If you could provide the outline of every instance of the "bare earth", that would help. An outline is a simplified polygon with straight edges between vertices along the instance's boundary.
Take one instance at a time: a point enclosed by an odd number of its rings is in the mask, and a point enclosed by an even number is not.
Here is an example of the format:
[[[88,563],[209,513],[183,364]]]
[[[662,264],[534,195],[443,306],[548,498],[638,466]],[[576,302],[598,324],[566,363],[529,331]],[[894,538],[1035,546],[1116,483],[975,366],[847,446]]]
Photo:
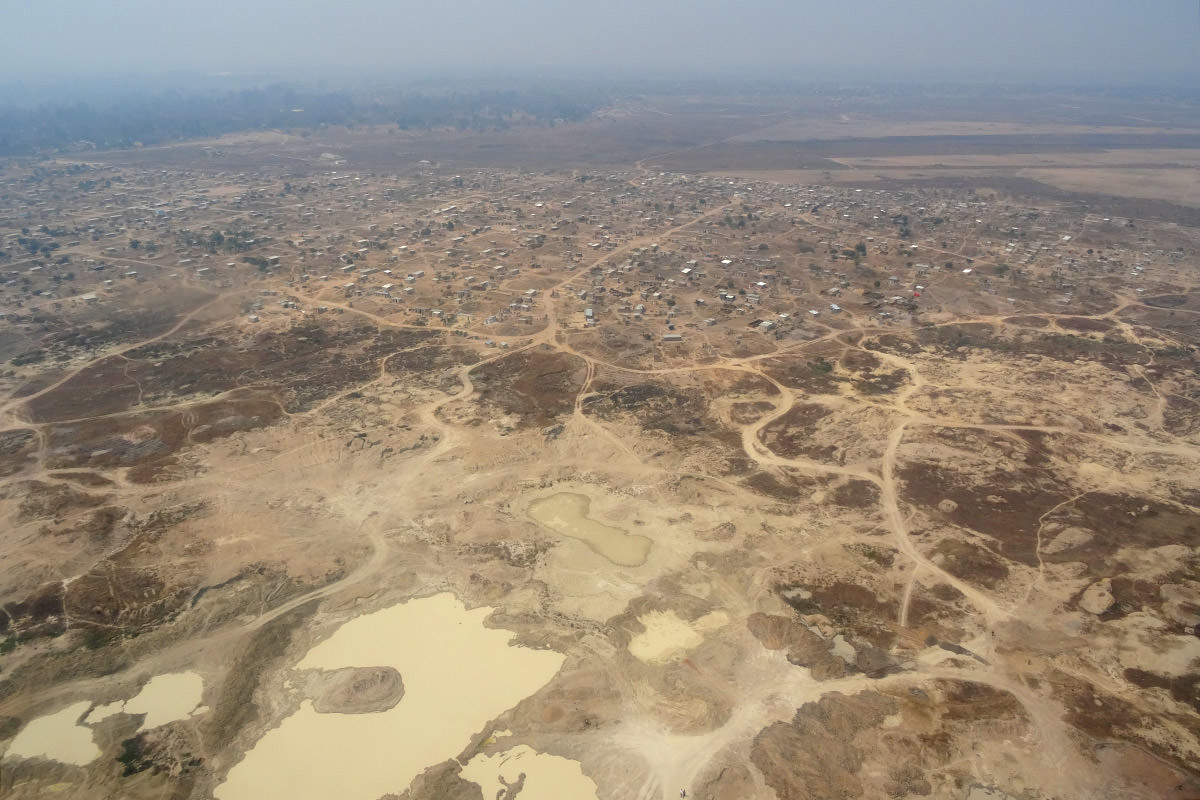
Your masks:
[[[703,161],[746,157],[742,147],[835,138],[845,120],[729,122],[722,108],[703,119],[713,138],[596,165],[568,149],[604,148],[621,133],[686,111],[686,106],[619,108],[574,130],[496,135],[497,156],[466,134],[368,130],[243,136],[166,148],[3,165],[0,354],[0,796],[16,798],[199,798],[301,793],[315,771],[349,797],[458,798],[802,798],[1200,798],[1200,228],[1188,222],[1200,153],[1163,144],[1071,155],[965,153],[837,155],[810,170],[758,149],[746,168]],[[1174,136],[1195,130],[1176,120],[1136,126],[1111,123],[893,120],[853,136]],[[156,676],[198,674],[202,699],[154,716],[126,703]],[[444,629],[428,619],[367,636],[369,621],[421,608],[448,607]],[[517,165],[542,143],[552,164],[534,173]],[[306,746],[299,723],[322,727]],[[387,727],[411,717],[425,729]]]

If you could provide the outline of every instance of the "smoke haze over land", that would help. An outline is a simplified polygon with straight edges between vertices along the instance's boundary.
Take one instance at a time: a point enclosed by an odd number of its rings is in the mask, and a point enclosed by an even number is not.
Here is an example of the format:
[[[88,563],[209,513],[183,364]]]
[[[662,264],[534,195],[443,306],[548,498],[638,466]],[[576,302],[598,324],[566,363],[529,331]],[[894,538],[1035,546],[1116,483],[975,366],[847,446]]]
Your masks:
[[[1151,3],[1110,0],[971,2],[944,0],[813,2],[809,0],[750,0],[738,4],[711,0],[581,3],[528,0],[507,3],[464,0],[421,2],[266,0],[250,3],[219,0],[182,4],[142,0],[65,0],[53,3],[10,3],[0,13],[0,72],[11,81],[38,82],[48,77],[165,72],[268,73],[274,78],[315,77],[332,70],[370,71],[414,78],[429,75],[468,75],[486,71],[538,77],[776,75],[794,80],[953,81],[1120,84],[1163,80],[1193,82],[1200,76],[1200,20],[1193,0],[1157,0]]]

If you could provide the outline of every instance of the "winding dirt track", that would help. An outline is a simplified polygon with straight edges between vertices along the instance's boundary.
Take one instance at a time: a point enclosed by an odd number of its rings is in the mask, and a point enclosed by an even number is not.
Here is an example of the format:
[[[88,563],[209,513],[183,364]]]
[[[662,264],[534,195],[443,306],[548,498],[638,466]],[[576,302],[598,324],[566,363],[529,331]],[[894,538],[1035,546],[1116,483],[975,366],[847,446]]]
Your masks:
[[[418,416],[431,428],[441,431],[437,445],[420,457],[431,460],[451,450],[458,442],[453,426],[443,423],[435,412],[449,402],[469,399],[475,391],[469,374],[479,366],[543,344],[584,360],[587,377],[574,401],[573,421],[603,435],[622,455],[642,463],[633,450],[582,409],[598,367],[646,376],[681,374],[701,371],[730,370],[752,375],[771,383],[780,394],[773,412],[742,428],[742,447],[747,457],[766,467],[783,467],[808,473],[849,477],[870,482],[881,490],[880,508],[899,550],[913,563],[913,573],[903,595],[898,621],[905,626],[913,586],[920,575],[954,586],[992,623],[1008,619],[1012,612],[999,606],[993,598],[929,561],[912,544],[898,494],[895,476],[897,456],[907,428],[914,425],[966,428],[1000,432],[1031,431],[1087,437],[1124,450],[1167,454],[1200,461],[1198,449],[1186,442],[1144,444],[1109,435],[1089,433],[1047,425],[1009,425],[974,423],[952,418],[930,417],[907,408],[906,401],[926,384],[914,361],[890,353],[871,352],[907,372],[912,382],[889,402],[862,401],[894,412],[899,418],[876,470],[823,463],[811,459],[785,458],[771,451],[762,441],[762,431],[792,410],[799,394],[768,375],[759,362],[851,335],[895,330],[864,325],[848,331],[833,331],[814,340],[787,345],[759,355],[733,358],[721,356],[715,364],[642,369],[608,362],[572,347],[560,321],[553,294],[579,278],[573,273],[543,292],[547,325],[533,336],[495,338],[521,343],[476,364],[460,368],[457,373],[464,387],[458,394],[415,409]],[[3,430],[43,429],[13,416],[27,404],[55,390],[98,363],[172,336],[226,294],[218,294],[181,317],[167,332],[107,351],[70,370],[55,382],[24,398],[10,398],[0,405],[0,413],[11,421]],[[613,261],[641,246],[662,240],[723,213],[734,204],[729,203],[668,230],[635,238],[580,268],[578,275]],[[368,320],[381,328],[429,330],[426,326],[399,323],[364,310],[328,300],[323,303]],[[374,574],[377,558],[368,562],[373,569],[355,570],[340,581],[318,590],[321,597]],[[1104,313],[1090,316],[1097,319],[1116,319],[1120,311],[1143,304],[1126,299]],[[155,411],[185,408],[197,400],[154,406]],[[1002,325],[1006,315],[993,315],[972,321]],[[304,416],[315,415],[339,398],[335,396]],[[390,353],[380,358],[381,378],[388,359],[397,353]],[[1081,315],[1040,313],[1048,319]],[[288,605],[287,609],[318,594],[314,593]],[[821,229],[821,224],[805,218],[805,222]],[[1131,330],[1127,331],[1135,342],[1141,339]],[[955,320],[937,326],[959,324]]]
[[[757,356],[718,359],[716,363],[692,366],[639,369],[607,362],[572,347],[552,295],[578,278],[574,273],[543,292],[547,325],[533,336],[507,337],[517,344],[473,365],[461,367],[455,372],[463,387],[456,394],[430,401],[413,410],[425,426],[438,432],[436,444],[414,458],[410,473],[445,457],[464,444],[466,439],[437,413],[446,405],[469,400],[476,391],[470,375],[478,367],[542,345],[583,360],[586,375],[574,401],[571,422],[606,438],[620,455],[648,470],[657,470],[584,409],[599,367],[648,377],[725,369],[759,377],[778,390],[771,413],[741,427],[741,446],[746,456],[765,468],[781,468],[866,481],[880,489],[878,507],[897,549],[912,567],[899,607],[898,624],[907,627],[911,598],[918,580],[946,583],[959,591],[990,627],[1013,618],[1036,589],[1036,581],[1029,584],[1023,601],[1005,609],[992,596],[954,576],[922,554],[911,538],[897,478],[898,455],[910,429],[920,426],[955,427],[997,432],[1032,431],[1089,438],[1123,450],[1168,454],[1200,462],[1199,448],[1175,437],[1153,444],[1052,426],[982,424],[918,413],[907,406],[909,399],[927,384],[915,360],[871,350],[876,357],[906,371],[912,382],[888,401],[839,397],[838,402],[872,404],[895,414],[897,421],[888,434],[886,448],[874,466],[846,466],[809,459],[782,457],[764,444],[763,431],[789,413],[803,394],[780,383],[761,366],[761,362],[846,336],[884,330],[865,326],[849,331],[834,331],[813,341],[791,344]],[[1061,766],[1068,774],[1087,775],[1086,765],[1078,763],[1078,755],[1062,746],[1068,738],[1063,722],[1047,709],[1044,701],[997,670],[984,668],[956,669],[920,667],[914,671],[875,681],[862,676],[820,683],[812,682],[801,669],[781,673],[784,684],[747,680],[757,693],[741,701],[733,718],[722,727],[698,737],[674,737],[632,721],[613,737],[614,752],[640,752],[650,766],[651,778],[630,790],[632,798],[673,797],[678,789],[692,784],[722,750],[747,738],[771,722],[788,717],[798,704],[832,691],[855,692],[868,688],[933,678],[956,678],[984,683],[1011,693],[1024,707],[1046,749],[1047,760]],[[292,599],[238,627],[232,627],[202,640],[183,642],[153,659],[166,662],[215,643],[229,643],[312,599],[337,596],[378,577],[388,564],[388,541],[377,519],[366,515],[358,526],[371,549],[370,555],[340,579]],[[26,404],[59,388],[91,366],[175,334],[201,312],[226,296],[220,293],[186,314],[163,334],[108,351],[75,368],[50,385],[29,396],[4,400],[0,413],[11,422],[8,430],[33,428],[41,433],[45,426],[25,423],[17,415]],[[725,205],[666,232],[634,239],[581,268],[582,273],[726,211]],[[429,328],[403,324],[335,302],[325,302],[387,328]],[[87,680],[46,691],[55,694],[81,691],[98,681]],[[1124,302],[1095,318],[1111,318],[1137,302]],[[294,425],[301,422],[297,417],[319,415],[334,398],[305,415],[288,415]],[[765,662],[747,668],[772,675],[773,666]],[[1003,315],[978,319],[1003,325]],[[380,379],[384,372],[390,353],[380,359]],[[184,408],[192,403],[183,402],[155,408]],[[41,701],[41,692],[27,698],[29,705]],[[1080,316],[1041,314],[1049,319]],[[1130,328],[1132,340],[1141,341]]]

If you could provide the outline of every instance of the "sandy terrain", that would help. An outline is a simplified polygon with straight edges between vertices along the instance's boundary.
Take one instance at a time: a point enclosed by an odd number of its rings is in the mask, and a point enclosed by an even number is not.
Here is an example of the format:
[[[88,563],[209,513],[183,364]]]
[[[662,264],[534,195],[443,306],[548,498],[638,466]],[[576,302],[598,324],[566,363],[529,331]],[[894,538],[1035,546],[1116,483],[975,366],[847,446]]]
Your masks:
[[[0,429],[0,624],[0,791],[5,797],[220,798],[667,798],[1024,797],[1197,798],[1200,781],[1200,232],[1178,223],[987,189],[868,189],[789,181],[789,173],[672,174],[647,164],[605,175],[441,170],[428,164],[384,174],[356,166],[352,148],[320,143],[351,161],[335,171],[262,172],[237,193],[224,169],[172,172],[164,185],[121,158],[102,169],[180,200],[163,224],[146,198],[125,198],[121,235],[62,244],[78,276],[48,261],[6,289]],[[1190,168],[1161,179],[1148,150],[1107,189],[1189,202]],[[1070,167],[996,162],[1065,188],[1098,193],[1089,155]],[[246,153],[301,145],[286,138],[243,137]],[[60,204],[83,228],[94,211]],[[926,168],[887,156],[886,169]]]

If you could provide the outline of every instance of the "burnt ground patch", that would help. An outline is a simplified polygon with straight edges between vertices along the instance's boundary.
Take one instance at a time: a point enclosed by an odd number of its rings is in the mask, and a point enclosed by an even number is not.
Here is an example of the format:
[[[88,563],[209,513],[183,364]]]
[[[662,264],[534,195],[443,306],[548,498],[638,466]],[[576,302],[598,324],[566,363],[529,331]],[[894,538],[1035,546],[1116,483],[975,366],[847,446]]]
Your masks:
[[[937,682],[943,690],[944,704],[942,708],[943,719],[969,721],[982,719],[1005,719],[1026,718],[1026,713],[1020,702],[1010,693],[986,684],[962,680],[941,679]]]
[[[95,544],[103,545],[111,539],[119,523],[128,515],[128,509],[120,506],[103,506],[89,513],[71,520],[65,525],[55,528],[44,527],[41,531],[60,536],[83,537]]]
[[[911,377],[907,370],[900,369],[866,375],[852,382],[855,389],[862,395],[870,395],[891,394],[910,383]]]
[[[1004,318],[1003,323],[1007,325],[1011,325],[1019,327],[1034,328],[1040,329],[1049,327],[1049,320],[1040,316],[1024,315]]]
[[[51,476],[56,479],[68,481],[92,488],[104,488],[116,485],[113,481],[97,473],[82,471],[80,472],[62,472],[56,473]]]
[[[62,327],[43,339],[43,346],[54,352],[66,350],[92,350],[109,345],[136,341],[164,334],[179,322],[180,316],[202,305],[214,296],[209,292],[176,286],[170,292],[156,297],[153,304],[143,308],[111,308],[100,305],[92,318],[73,325]]]
[[[586,369],[583,360],[565,353],[536,349],[517,353],[483,364],[472,371],[470,376],[475,388],[476,402],[496,413],[518,417],[520,428],[542,428],[573,412],[575,399],[582,388]]]
[[[1128,668],[1124,670],[1124,678],[1131,683],[1142,688],[1157,688],[1165,690],[1175,701],[1190,706],[1195,712],[1200,712],[1200,673],[1194,673],[1178,676],[1172,676],[1155,673],[1135,668]]]
[[[851,479],[834,487],[828,497],[829,501],[842,507],[856,509],[873,508],[877,507],[881,497],[880,488],[872,482],[858,479]]]
[[[894,565],[898,551],[891,547],[874,545],[863,542],[854,542],[841,545],[844,550],[857,556],[863,560],[863,564],[872,570],[887,569]]]
[[[1055,319],[1056,324],[1061,328],[1085,332],[1105,332],[1111,330],[1116,324],[1110,320],[1098,318],[1076,317],[1059,317]]]
[[[13,430],[0,433],[0,477],[6,477],[19,473],[32,464],[36,457],[39,445],[37,434],[32,430]]]
[[[139,365],[119,356],[113,356],[86,368],[54,389],[30,400],[26,406],[33,421],[42,422],[116,413],[126,410],[139,401],[139,385],[137,376],[129,373]]]
[[[1037,534],[1041,516],[1071,495],[1068,489],[1041,475],[1015,476],[998,468],[982,475],[966,475],[952,467],[930,462],[908,462],[896,472],[902,487],[900,493],[904,501],[920,507],[935,518],[943,518],[957,526],[983,534],[993,541],[996,554],[1029,566],[1037,566]]]
[[[569,335],[570,344],[575,351],[605,363],[618,364],[636,369],[651,369],[660,363],[663,355],[656,340],[655,331],[636,325],[614,328],[608,326],[572,331]]]
[[[933,347],[945,349],[952,349],[960,347],[977,347],[984,346],[999,339],[995,327],[987,323],[978,323],[965,322],[946,325],[934,326],[916,329],[912,334],[915,341],[923,347]],[[863,345],[870,347],[870,341]]]
[[[1150,577],[1136,574],[1117,574],[1111,580],[1111,592],[1114,600],[1113,605],[1102,617],[1105,621],[1123,617],[1129,614],[1152,608],[1159,608],[1162,602],[1161,587],[1183,578],[1182,571],[1171,575]],[[1178,633],[1185,632],[1179,629]]]
[[[632,415],[641,429],[673,434],[688,434],[702,430],[709,407],[707,398],[703,392],[695,389],[684,389],[660,382],[645,382],[623,387],[605,395],[594,395],[585,401],[585,410],[601,419],[614,419],[620,412]]]
[[[905,369],[888,370],[880,359],[870,350],[848,347],[842,353],[837,362],[838,374],[846,373],[858,393],[866,395],[890,394],[910,382],[911,377]]]
[[[1162,724],[1163,718],[1186,730],[1197,730],[1197,720],[1195,715],[1152,713],[1121,698],[1105,692],[1090,682],[1057,670],[1053,670],[1043,678],[1065,709],[1067,722],[1094,739],[1104,741],[1116,740],[1126,742],[1166,760],[1190,775],[1200,777],[1200,771],[1187,742],[1181,740]]]
[[[1068,333],[1046,332],[1006,328],[997,331],[992,325],[980,323],[959,323],[918,329],[912,332],[910,342],[906,344],[901,337],[889,335],[866,340],[863,347],[898,354],[912,353],[916,350],[931,351],[947,357],[965,359],[972,349],[1019,357],[1038,355],[1059,361],[1072,362],[1082,359],[1099,363],[1113,369],[1119,369],[1130,364],[1145,364],[1148,360],[1144,347],[1111,332],[1100,339]]]
[[[248,396],[201,403],[179,410],[145,412],[119,415],[50,426],[46,432],[47,447],[45,461],[48,468],[65,470],[134,467],[165,463],[186,446],[273,424],[284,415],[277,401],[248,393]]]
[[[388,356],[384,363],[384,371],[389,375],[401,377],[426,389],[439,389],[448,393],[456,392],[461,386],[461,382],[452,374],[458,367],[475,364],[481,360],[478,351],[462,345],[436,343],[430,340],[430,343],[416,346]]]
[[[725,424],[713,408],[712,398],[727,394],[775,394],[774,387],[764,381],[748,376],[734,375],[731,379],[727,371],[709,377],[698,386],[678,385],[662,381],[644,381],[625,385],[609,382],[584,400],[583,413],[602,421],[629,421],[645,432],[669,436],[672,447],[685,451],[702,450],[719,458],[717,469],[725,475],[747,475],[755,467],[742,448],[740,431]],[[794,497],[794,492],[787,492],[789,497]]]
[[[1121,311],[1118,316],[1124,320],[1148,327],[1157,337],[1162,338],[1164,331],[1183,345],[1200,346],[1200,314],[1181,309],[1177,311],[1173,309],[1132,306]]]
[[[107,497],[88,493],[62,483],[33,480],[21,482],[10,487],[8,491],[21,495],[18,514],[20,522],[42,519],[53,519],[103,505]]]
[[[775,408],[774,404],[768,401],[747,401],[732,404],[730,408],[730,420],[736,424],[751,424],[757,421],[770,412]]]
[[[993,588],[1008,577],[1010,572],[1005,559],[980,544],[958,539],[946,537],[941,539],[932,550],[931,556],[949,573],[962,580],[989,588]]]
[[[1143,371],[1152,379],[1159,381],[1166,379],[1174,380],[1189,398],[1200,399],[1200,349],[1193,345],[1170,345],[1151,350],[1152,362],[1143,367]]]
[[[97,562],[86,572],[70,582],[63,595],[63,608],[70,616],[72,626],[91,633],[95,647],[97,636],[107,639],[152,630],[184,608],[195,587],[195,580],[187,569],[164,570],[158,561],[170,550],[160,543],[169,530],[205,512],[205,506],[197,504],[161,509],[141,519],[131,517],[127,523],[132,535],[122,546]],[[100,522],[113,524],[126,513],[124,509],[113,509],[100,517]]]
[[[40,637],[61,635],[66,629],[66,616],[64,602],[65,589],[61,580],[42,584],[21,600],[5,602],[0,606],[4,613],[0,617],[0,632],[6,636],[6,647],[13,647],[16,643]]]
[[[882,363],[874,354],[866,350],[847,348],[839,360],[839,365],[851,372],[858,374],[868,374],[881,367]]]
[[[1118,576],[1126,572],[1116,555],[1124,548],[1148,549],[1177,543],[1190,548],[1200,547],[1200,514],[1142,496],[1093,492],[1076,499],[1047,517],[1047,522],[1053,521],[1067,527],[1073,526],[1083,528],[1093,533],[1091,538],[1057,555],[1047,555],[1046,559],[1086,563],[1090,574],[1099,577]]]
[[[857,670],[830,651],[831,643],[796,620],[787,617],[756,612],[747,618],[747,627],[767,650],[785,650],[789,663],[811,669],[813,680],[819,681],[842,677],[848,672]]]
[[[985,684],[962,680],[931,680],[892,692],[863,692],[847,697],[832,692],[820,700],[800,708],[791,722],[777,723],[761,731],[752,744],[751,758],[781,799],[878,797],[962,796],[971,779],[962,772],[963,759],[970,758],[981,736],[1019,737],[1030,725],[1029,715],[1013,695]],[[906,719],[902,727],[881,728],[884,718],[899,713]]]
[[[239,388],[256,388],[276,393],[289,412],[306,411],[322,400],[377,377],[381,358],[440,335],[434,331],[379,329],[369,326],[340,326],[310,322],[282,331],[265,331],[243,341],[206,336],[193,340],[158,342],[91,365],[55,389],[28,402],[30,417],[39,422],[68,420],[127,411],[138,405],[161,405],[200,395],[211,395]]]
[[[1200,401],[1175,395],[1166,395],[1165,400],[1165,406],[1163,410],[1163,426],[1166,431],[1177,436],[1187,436],[1200,431]]]
[[[806,498],[825,484],[821,481],[815,478],[797,473],[789,472],[759,470],[750,474],[740,481],[743,486],[763,496],[786,503],[796,503]]]
[[[833,413],[832,409],[820,404],[797,404],[782,416],[765,426],[759,433],[759,441],[783,458],[795,458],[804,456],[815,459],[828,459],[837,448],[832,445],[823,445],[812,441],[819,423]]]
[[[1071,362],[1081,359],[1099,363],[1114,370],[1132,364],[1144,364],[1147,359],[1143,348],[1139,344],[1124,339],[1114,334],[1109,334],[1100,340],[1068,334],[1056,334],[1047,333],[1022,338],[1015,349],[993,348],[999,351],[1041,355],[1058,361]]]
[[[1181,308],[1200,312],[1200,291],[1192,291],[1187,293],[1167,294],[1143,298],[1142,302],[1147,306],[1156,308],[1171,309]]]
[[[701,387],[710,399],[721,397],[743,397],[749,399],[779,396],[779,390],[767,379],[757,374],[752,374],[735,370],[721,369],[711,369],[699,373],[702,377]]]
[[[52,385],[65,376],[65,372],[59,369],[49,368],[30,376],[14,389],[11,395],[12,399],[17,399],[30,396]]]
[[[914,586],[909,605],[908,624],[923,634],[936,640],[955,643],[960,641],[966,636],[959,624],[971,613],[964,608],[965,596],[952,586],[946,583],[939,583],[927,588],[919,583]]]
[[[936,460],[913,460],[904,462],[896,472],[900,482],[900,497],[905,502],[919,507],[929,516],[984,535],[995,554],[1029,566],[1037,566],[1037,536],[1043,515],[1075,493],[1074,489],[1043,466],[1049,459],[1044,448],[1023,440],[1014,440],[997,434],[969,433],[954,429],[936,429],[933,434],[939,444],[952,447],[964,453],[960,464],[943,457]]]
[[[849,380],[851,374],[837,363],[837,359],[818,354],[811,356],[784,356],[765,359],[761,362],[762,370],[773,379],[789,388],[802,390],[810,394],[821,394],[836,395],[840,393],[838,385]]]
[[[751,750],[751,760],[780,800],[841,800],[865,795],[859,773],[868,757],[862,745],[855,744],[856,734],[880,725],[885,718],[898,710],[898,704],[890,697],[874,692],[863,692],[850,697],[834,692],[799,708],[791,721],[776,723],[764,729],[755,737]]]
[[[896,641],[895,622],[900,605],[894,598],[882,598],[865,585],[842,580],[795,582],[785,580],[775,584],[774,591],[799,614],[822,614],[843,631],[880,649],[887,650]]]
[[[153,629],[185,606],[194,589],[194,584],[167,581],[157,568],[143,566],[121,565],[121,554],[98,564],[87,573],[72,581],[65,596],[65,605],[70,608],[73,623],[129,633]]]

